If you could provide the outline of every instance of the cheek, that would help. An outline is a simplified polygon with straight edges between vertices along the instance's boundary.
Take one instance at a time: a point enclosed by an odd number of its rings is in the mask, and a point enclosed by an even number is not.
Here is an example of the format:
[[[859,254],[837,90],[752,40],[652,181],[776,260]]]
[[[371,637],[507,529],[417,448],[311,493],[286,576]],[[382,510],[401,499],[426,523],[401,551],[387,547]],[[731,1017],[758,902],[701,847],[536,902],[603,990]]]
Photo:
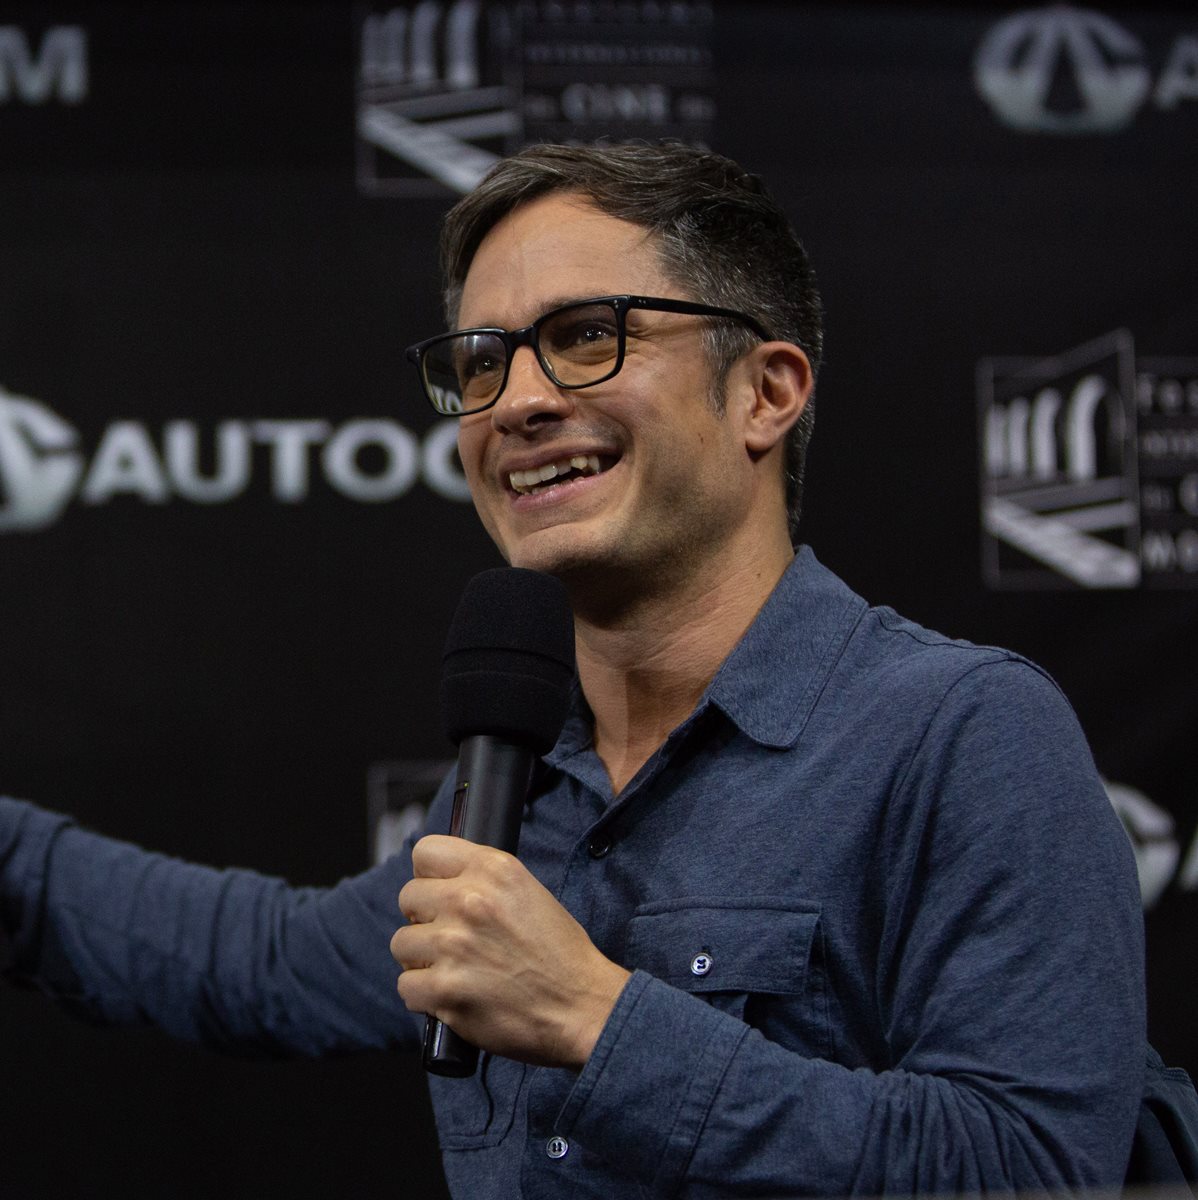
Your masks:
[[[459,427],[457,443],[459,457],[465,474],[472,491],[475,491],[477,483],[482,477],[482,462],[485,446],[485,431],[476,424],[468,425],[464,421]]]

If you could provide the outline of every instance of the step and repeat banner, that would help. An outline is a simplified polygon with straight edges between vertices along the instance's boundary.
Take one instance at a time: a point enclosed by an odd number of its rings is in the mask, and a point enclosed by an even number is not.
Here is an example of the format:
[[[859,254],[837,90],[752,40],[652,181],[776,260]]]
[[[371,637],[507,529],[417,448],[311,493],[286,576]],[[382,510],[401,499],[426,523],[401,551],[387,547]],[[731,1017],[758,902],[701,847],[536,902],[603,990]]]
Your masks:
[[[188,858],[328,884],[388,852],[415,823],[452,750],[438,727],[435,699],[441,642],[462,585],[498,559],[472,515],[449,425],[425,408],[402,348],[440,330],[435,240],[440,216],[499,157],[531,141],[672,136],[709,145],[760,173],[787,207],[819,270],[829,315],[803,536],[857,591],[947,633],[1013,647],[1048,667],[1072,699],[1137,852],[1148,932],[1151,1034],[1168,1059],[1198,1070],[1189,965],[1198,935],[1198,286],[1198,16],[1184,7],[818,5],[462,0],[405,4],[33,4],[0,7],[0,789],[70,812],[100,830]],[[420,1070],[397,1057],[302,1065],[229,1062],[158,1037],[87,1030],[30,996],[7,988],[0,1000],[0,1192],[6,1195],[271,1195],[302,1189],[357,1196],[443,1195]]]

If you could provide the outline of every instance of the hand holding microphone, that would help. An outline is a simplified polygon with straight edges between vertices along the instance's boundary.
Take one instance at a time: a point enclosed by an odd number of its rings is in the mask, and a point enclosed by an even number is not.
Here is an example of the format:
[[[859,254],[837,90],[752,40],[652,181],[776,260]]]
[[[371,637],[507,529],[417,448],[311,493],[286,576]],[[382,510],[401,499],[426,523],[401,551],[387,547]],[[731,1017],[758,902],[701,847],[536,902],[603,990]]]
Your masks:
[[[582,1065],[629,973],[600,955],[582,928],[513,855],[535,760],[554,745],[564,721],[573,667],[573,627],[564,587],[540,573],[507,568],[483,573],[470,582],[457,609],[446,645],[441,697],[446,731],[460,745],[451,836],[422,838],[413,851],[414,878],[400,892],[400,907],[412,923],[399,929],[392,939],[392,954],[404,969],[397,988],[410,1010],[428,1013],[424,1052],[425,1069],[441,1075],[466,1076],[476,1070],[478,1042],[495,1053],[543,1064]]]

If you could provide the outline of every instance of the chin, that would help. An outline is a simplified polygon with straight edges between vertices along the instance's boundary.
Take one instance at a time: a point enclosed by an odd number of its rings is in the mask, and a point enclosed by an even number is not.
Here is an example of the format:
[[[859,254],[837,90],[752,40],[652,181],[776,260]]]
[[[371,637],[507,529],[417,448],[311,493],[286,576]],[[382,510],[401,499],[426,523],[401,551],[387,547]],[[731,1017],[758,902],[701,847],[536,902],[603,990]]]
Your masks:
[[[573,576],[610,565],[612,556],[596,547],[591,540],[580,537],[577,533],[564,529],[524,539],[517,545],[510,547],[506,556],[510,565],[539,571],[561,577]]]

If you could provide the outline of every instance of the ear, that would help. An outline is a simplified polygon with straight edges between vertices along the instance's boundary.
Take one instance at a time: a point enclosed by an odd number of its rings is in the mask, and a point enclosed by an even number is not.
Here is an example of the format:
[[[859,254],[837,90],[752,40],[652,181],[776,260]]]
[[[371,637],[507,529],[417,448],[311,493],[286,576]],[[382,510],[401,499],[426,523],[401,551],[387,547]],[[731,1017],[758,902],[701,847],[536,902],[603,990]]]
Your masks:
[[[749,373],[743,384],[752,394],[743,393],[750,406],[744,412],[744,431],[746,447],[754,457],[762,456],[783,441],[788,431],[798,419],[807,403],[813,387],[813,376],[809,360],[801,348],[789,342],[770,342],[759,346],[742,361]]]

